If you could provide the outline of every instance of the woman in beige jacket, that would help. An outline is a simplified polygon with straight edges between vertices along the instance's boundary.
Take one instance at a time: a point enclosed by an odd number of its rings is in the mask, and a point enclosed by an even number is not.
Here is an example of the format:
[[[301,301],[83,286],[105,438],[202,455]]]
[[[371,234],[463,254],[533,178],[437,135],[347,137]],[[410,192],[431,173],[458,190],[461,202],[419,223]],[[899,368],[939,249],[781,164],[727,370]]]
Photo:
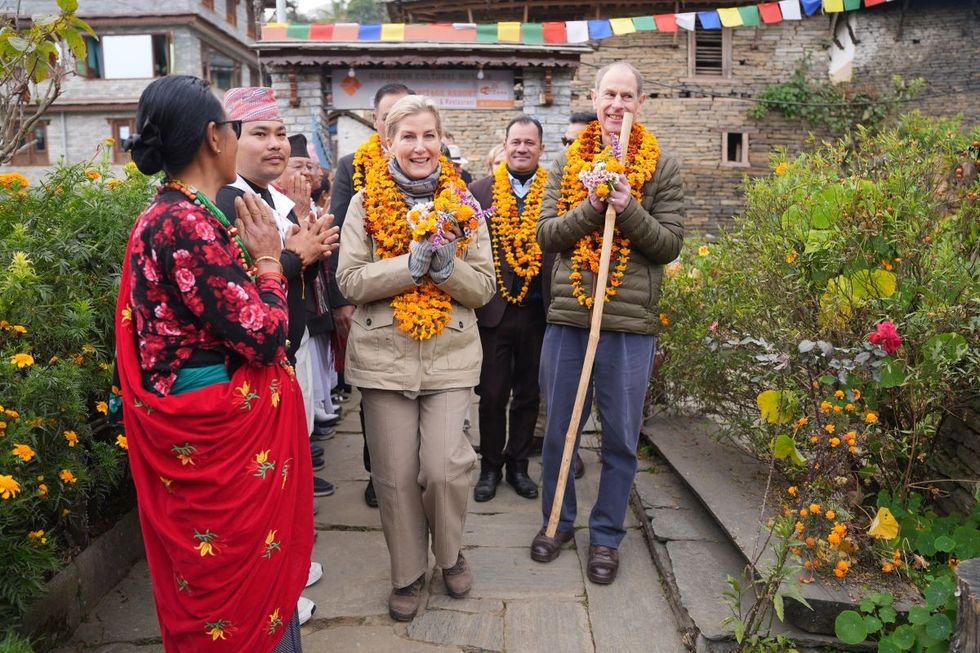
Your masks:
[[[352,199],[343,228],[338,273],[339,289],[356,305],[346,355],[346,378],[362,391],[365,428],[384,532],[391,560],[392,591],[389,597],[389,614],[398,621],[410,621],[416,614],[428,564],[428,539],[450,595],[459,598],[468,594],[473,576],[460,550],[469,486],[468,474],[477,457],[462,431],[473,387],[479,382],[482,355],[474,310],[489,301],[495,290],[491,247],[485,222],[455,227],[419,241],[413,240],[407,222],[408,210],[439,197],[455,206],[459,217],[468,215],[459,202],[472,200],[450,163],[440,157],[441,123],[436,104],[423,96],[408,96],[398,101],[388,113],[385,140],[390,156],[366,172],[365,188]]]

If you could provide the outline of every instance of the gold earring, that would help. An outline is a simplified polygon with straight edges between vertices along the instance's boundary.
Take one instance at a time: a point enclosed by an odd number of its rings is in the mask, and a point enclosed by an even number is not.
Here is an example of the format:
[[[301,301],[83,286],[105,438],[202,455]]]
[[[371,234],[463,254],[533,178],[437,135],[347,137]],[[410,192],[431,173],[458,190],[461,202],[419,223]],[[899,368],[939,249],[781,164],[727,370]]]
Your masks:
[[[218,154],[222,153],[222,150],[221,149],[217,149],[217,153],[220,153]]]

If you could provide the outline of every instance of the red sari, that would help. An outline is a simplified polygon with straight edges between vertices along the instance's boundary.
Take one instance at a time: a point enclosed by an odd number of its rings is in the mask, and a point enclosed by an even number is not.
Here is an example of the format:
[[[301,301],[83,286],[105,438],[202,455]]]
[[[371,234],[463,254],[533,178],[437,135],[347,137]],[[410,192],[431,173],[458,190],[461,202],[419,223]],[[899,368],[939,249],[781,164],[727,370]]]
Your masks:
[[[179,395],[161,396],[145,389],[134,334],[131,261],[135,238],[131,237],[124,263],[116,314],[117,363],[124,405],[123,415],[132,474],[137,490],[139,512],[164,647],[167,652],[196,652],[201,651],[267,653],[280,641],[308,577],[313,540],[312,474],[302,395],[291,369],[283,365],[242,364],[232,375],[230,383],[220,383]]]

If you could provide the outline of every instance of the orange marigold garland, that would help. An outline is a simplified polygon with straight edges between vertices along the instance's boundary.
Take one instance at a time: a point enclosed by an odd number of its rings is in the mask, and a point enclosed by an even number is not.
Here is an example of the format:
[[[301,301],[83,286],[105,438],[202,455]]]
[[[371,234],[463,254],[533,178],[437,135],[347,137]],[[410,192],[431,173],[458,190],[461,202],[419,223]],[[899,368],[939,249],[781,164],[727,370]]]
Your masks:
[[[494,172],[493,198],[492,237],[495,270],[500,295],[505,301],[517,305],[525,298],[533,280],[541,271],[542,252],[537,240],[536,229],[548,173],[543,167],[539,167],[525,201],[523,215],[518,213],[506,164],[502,162]],[[504,282],[501,269],[501,257],[505,260],[519,278],[523,279],[522,288],[516,296],[512,295]]]
[[[414,236],[406,216],[409,208],[402,193],[397,187],[388,169],[387,159],[382,158],[366,170],[366,183],[364,188],[365,230],[374,238],[376,254],[383,259],[392,258],[409,252],[409,245]],[[425,340],[441,333],[450,319],[452,309],[450,296],[426,277],[419,286],[395,296],[391,302],[394,317],[399,329],[406,332],[412,339]],[[474,234],[479,223],[461,207],[469,208],[460,199],[453,203],[451,197],[467,193],[465,185],[456,173],[454,167],[444,156],[440,156],[441,168],[433,205],[438,204],[439,210],[454,212],[462,218],[460,225],[466,235]],[[462,255],[471,238],[465,237],[458,240],[457,255]],[[420,230],[416,236],[423,237],[430,232]]]
[[[366,171],[373,167],[376,162],[385,158],[379,134],[375,133],[364,143],[356,150],[353,160],[352,190],[355,194],[365,187],[366,179]]]
[[[598,121],[593,121],[568,149],[557,207],[557,215],[564,215],[572,208],[587,200],[588,193],[579,176],[581,172],[591,170],[594,162],[608,158],[608,148],[601,148],[601,129]],[[643,125],[633,123],[626,154],[625,173],[635,200],[642,201],[642,187],[653,177],[661,153],[657,140]],[[603,230],[599,229],[579,240],[576,244],[571,260],[571,279],[573,294],[580,304],[591,309],[595,299],[584,290],[582,269],[587,268],[594,274],[598,273]],[[616,265],[610,272],[604,299],[608,302],[615,295],[624,278],[630,255],[630,242],[616,226],[612,246],[612,257],[616,259]]]

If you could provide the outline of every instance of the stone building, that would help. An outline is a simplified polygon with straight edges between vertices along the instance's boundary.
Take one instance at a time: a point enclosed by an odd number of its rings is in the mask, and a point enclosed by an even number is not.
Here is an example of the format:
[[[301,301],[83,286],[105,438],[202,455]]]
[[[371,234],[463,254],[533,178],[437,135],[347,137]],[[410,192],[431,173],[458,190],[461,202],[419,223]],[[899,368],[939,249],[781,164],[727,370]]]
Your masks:
[[[5,169],[18,170],[35,179],[41,177],[49,165],[63,158],[68,164],[91,159],[110,136],[116,144],[110,147],[109,157],[118,166],[130,159],[117,145],[134,130],[137,102],[142,91],[154,78],[168,74],[189,74],[209,79],[218,93],[230,87],[259,82],[259,68],[253,48],[257,27],[255,4],[250,0],[171,0],[164,4],[143,0],[81,0],[77,15],[91,25],[100,39],[86,38],[88,47],[87,60],[76,62],[76,75],[65,81],[63,91],[34,131],[33,137]],[[58,13],[56,0],[21,0],[21,13],[28,16]]]
[[[320,101],[325,112],[331,107],[331,76],[368,68],[447,69],[512,73],[516,92],[512,107],[444,111],[446,123],[475,170],[490,145],[498,142],[507,119],[520,110],[540,118],[547,128],[547,149],[555,153],[569,112],[592,108],[588,93],[597,68],[616,59],[630,59],[644,75],[648,97],[641,116],[666,148],[679,155],[684,176],[689,227],[712,232],[741,209],[741,185],[746,177],[768,174],[771,153],[779,146],[793,153],[804,147],[812,128],[774,112],[761,121],[746,117],[755,97],[768,86],[788,81],[805,58],[810,62],[810,78],[821,82],[833,76],[851,94],[858,91],[883,92],[893,75],[926,80],[919,99],[902,107],[937,114],[963,113],[966,122],[976,122],[980,114],[975,98],[980,88],[980,49],[974,36],[980,20],[977,4],[969,0],[933,0],[883,4],[846,13],[814,16],[757,27],[673,32],[647,31],[574,45],[404,43],[320,41],[298,33],[264,36],[257,46],[282,99],[289,98],[288,114],[295,129],[310,129]],[[582,20],[596,18],[625,17],[752,4],[757,2],[598,1],[458,0],[450,3],[433,0],[388,0],[386,4],[391,21],[415,23]],[[818,130],[816,138],[830,136]]]

